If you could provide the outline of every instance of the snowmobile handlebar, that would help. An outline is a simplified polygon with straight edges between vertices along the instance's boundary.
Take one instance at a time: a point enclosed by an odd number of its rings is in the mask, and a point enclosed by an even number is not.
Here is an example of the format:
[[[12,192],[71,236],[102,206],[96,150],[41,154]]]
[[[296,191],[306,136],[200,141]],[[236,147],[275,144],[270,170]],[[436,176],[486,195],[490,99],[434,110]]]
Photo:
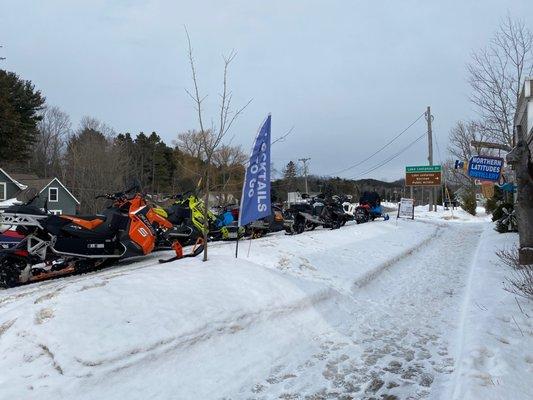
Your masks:
[[[192,193],[194,192],[191,190],[189,190],[182,193],[180,193],[170,196],[171,199],[182,199],[186,197]]]
[[[126,197],[126,195],[131,193],[134,192],[139,192],[140,190],[139,185],[135,185],[130,188],[126,190],[121,192],[117,192],[112,194],[108,193],[99,195],[94,198],[96,199],[103,198],[111,200],[115,200]]]
[[[104,194],[96,196],[95,199],[103,198],[111,200],[114,200],[121,197],[122,193],[117,193],[115,194]]]

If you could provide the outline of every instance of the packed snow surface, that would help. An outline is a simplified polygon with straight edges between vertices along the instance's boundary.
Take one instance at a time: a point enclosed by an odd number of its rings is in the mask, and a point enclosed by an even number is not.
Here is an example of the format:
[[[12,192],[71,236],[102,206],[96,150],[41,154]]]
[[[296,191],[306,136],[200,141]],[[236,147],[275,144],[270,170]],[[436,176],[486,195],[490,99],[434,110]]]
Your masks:
[[[156,259],[170,254],[155,254],[142,260],[125,262],[107,270],[0,291],[0,399],[258,399],[525,399],[532,398],[533,350],[532,304],[502,289],[507,272],[494,255],[495,248],[516,244],[516,235],[497,235],[484,216],[470,217],[460,210],[432,213],[417,208],[415,220],[377,221],[360,225],[352,223],[338,230],[317,230],[294,236],[277,233],[258,240],[240,242],[239,259],[234,259],[235,243],[213,243],[209,248],[209,262],[203,263],[199,257],[160,265]]]

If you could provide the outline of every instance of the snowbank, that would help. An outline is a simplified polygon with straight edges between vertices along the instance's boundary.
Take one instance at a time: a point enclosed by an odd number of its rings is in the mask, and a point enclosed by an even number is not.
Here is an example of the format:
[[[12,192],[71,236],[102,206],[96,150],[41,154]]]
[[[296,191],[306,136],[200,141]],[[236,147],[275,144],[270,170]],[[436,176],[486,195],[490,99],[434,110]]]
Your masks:
[[[444,220],[452,222],[484,222],[491,221],[491,216],[486,214],[486,211],[484,207],[476,207],[476,216],[473,216],[462,209],[463,208],[458,207],[452,210],[450,207],[447,211],[442,205],[437,205],[437,212],[430,212],[428,203],[425,205],[419,205],[415,206],[415,218],[438,220]],[[389,210],[390,210],[390,216],[394,218],[394,213],[397,212],[398,203],[390,202],[384,202],[381,204]]]
[[[475,223],[491,221],[491,216],[486,214],[484,207],[477,207],[475,217],[459,207],[453,210],[451,209],[445,210],[443,206],[438,206],[438,212],[432,212],[428,211],[429,206],[427,205],[415,207],[415,218],[432,219],[439,219],[451,222],[471,222]]]
[[[12,205],[19,204],[21,204],[21,202],[15,198],[11,198],[6,200],[0,201],[0,208],[3,208],[8,207]]]
[[[511,272],[510,267],[503,265],[494,253],[499,249],[517,246],[518,239],[516,234],[499,234],[489,227],[484,233],[477,251],[470,278],[470,288],[463,307],[463,319],[459,333],[460,337],[460,345],[455,372],[455,383],[448,398],[461,400],[498,399],[526,400],[532,398],[533,366],[533,302],[504,290],[504,283]]]
[[[52,398],[121,398],[125,396],[142,399],[149,397],[165,376],[156,368],[176,362],[174,354],[193,362],[195,356],[213,354],[234,347],[236,352],[243,343],[231,342],[237,332],[248,331],[249,350],[265,354],[253,356],[253,365],[246,367],[246,357],[238,359],[244,370],[250,368],[250,379],[257,368],[268,369],[273,361],[269,354],[271,346],[288,352],[312,342],[316,333],[333,330],[351,317],[344,306],[353,287],[361,284],[428,240],[436,233],[438,226],[410,221],[391,221],[348,226],[334,231],[318,229],[298,236],[274,235],[257,240],[241,242],[239,259],[234,259],[234,244],[218,243],[210,247],[210,263],[203,263],[198,259],[186,259],[167,264],[157,264],[154,259],[130,264],[94,274],[73,277],[2,291],[0,301],[0,370],[9,372],[0,375],[1,398],[32,398],[32,394]],[[189,395],[184,398],[212,398],[213,385],[201,386],[198,381],[214,374],[220,379],[235,373],[234,366],[214,362],[180,374],[171,387]],[[224,337],[224,346],[203,346]],[[140,384],[146,380],[152,383],[148,387]],[[170,394],[166,392],[159,398],[169,398]],[[241,385],[246,373],[236,384]]]
[[[209,263],[202,263],[200,259],[186,259],[166,264],[157,264],[157,259],[171,254],[157,254],[103,271],[0,291],[0,399],[212,399],[281,398],[297,393],[325,398],[341,390],[355,398],[377,398],[390,394],[403,398],[505,399],[526,400],[532,363],[531,320],[519,312],[514,297],[501,288],[508,270],[498,265],[493,248],[516,241],[516,236],[496,234],[483,217],[462,216],[451,224],[442,210],[434,214],[419,209],[414,220],[392,219],[358,225],[351,223],[339,230],[320,229],[291,237],[278,233],[257,240],[240,242],[239,259],[234,258],[235,244],[217,242],[209,246]],[[525,312],[533,316],[532,306],[519,299]]]

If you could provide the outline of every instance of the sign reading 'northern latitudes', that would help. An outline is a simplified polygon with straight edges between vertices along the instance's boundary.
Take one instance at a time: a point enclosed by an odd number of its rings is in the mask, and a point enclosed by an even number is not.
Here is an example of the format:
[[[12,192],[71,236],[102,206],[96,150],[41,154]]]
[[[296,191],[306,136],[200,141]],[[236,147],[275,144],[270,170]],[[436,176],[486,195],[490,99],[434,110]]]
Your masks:
[[[469,162],[468,171],[468,175],[473,178],[488,181],[499,181],[504,163],[504,159],[499,157],[479,156],[473,156]]]

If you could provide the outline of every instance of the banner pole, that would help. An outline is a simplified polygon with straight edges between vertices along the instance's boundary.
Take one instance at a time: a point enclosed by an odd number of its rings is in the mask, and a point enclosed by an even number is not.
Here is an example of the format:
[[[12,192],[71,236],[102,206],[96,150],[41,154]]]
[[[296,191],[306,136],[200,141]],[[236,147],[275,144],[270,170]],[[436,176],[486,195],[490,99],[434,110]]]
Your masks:
[[[251,246],[252,239],[250,237],[249,242],[249,246],[247,256],[247,258],[249,258]]]
[[[236,248],[235,251],[235,258],[238,258],[238,253],[239,237],[239,232],[237,232]]]

